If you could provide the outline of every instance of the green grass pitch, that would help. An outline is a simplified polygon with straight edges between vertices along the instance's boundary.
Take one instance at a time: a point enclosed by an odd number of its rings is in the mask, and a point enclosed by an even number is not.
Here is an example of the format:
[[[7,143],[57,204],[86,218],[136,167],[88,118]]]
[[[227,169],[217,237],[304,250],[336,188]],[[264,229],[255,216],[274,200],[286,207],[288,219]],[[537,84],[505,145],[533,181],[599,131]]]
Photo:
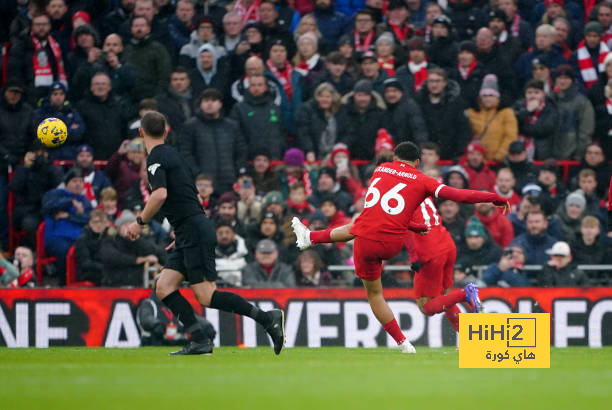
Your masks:
[[[551,349],[551,369],[458,369],[458,353],[452,348],[431,349],[419,347],[417,355],[403,355],[393,349],[299,348],[287,349],[277,358],[269,348],[240,349],[228,347],[216,349],[212,356],[168,357],[172,347],[129,349],[75,348],[25,349],[0,349],[0,409],[178,409],[275,409],[369,409],[472,409],[612,409],[612,348],[594,349],[575,347],[564,349]]]

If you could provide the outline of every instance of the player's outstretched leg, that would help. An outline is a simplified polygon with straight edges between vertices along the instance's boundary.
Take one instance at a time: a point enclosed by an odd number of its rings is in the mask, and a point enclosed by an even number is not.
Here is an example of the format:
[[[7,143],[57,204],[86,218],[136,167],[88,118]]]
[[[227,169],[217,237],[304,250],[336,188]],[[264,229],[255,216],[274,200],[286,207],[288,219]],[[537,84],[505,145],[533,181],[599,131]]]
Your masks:
[[[189,303],[180,293],[178,288],[184,279],[183,275],[177,271],[169,269],[164,269],[161,273],[156,283],[155,288],[156,293],[159,298],[173,313],[191,335],[191,339],[183,348],[178,351],[170,353],[170,355],[190,355],[211,354],[213,350],[213,343],[211,339],[207,337],[203,327],[196,317],[192,307]]]
[[[396,342],[402,353],[416,353],[414,346],[408,341],[402,332],[392,312],[383,296],[381,280],[379,279],[373,281],[363,280],[362,281],[364,285],[371,308],[375,316],[381,324],[383,328]]]
[[[355,236],[350,233],[351,224],[349,224],[334,228],[328,228],[324,230],[316,231],[311,231],[304,225],[300,221],[296,216],[292,220],[292,227],[297,239],[296,242],[297,246],[300,250],[304,250],[315,244],[322,243],[345,242],[352,240]]]
[[[239,295],[231,292],[216,290],[216,283],[208,280],[203,282],[191,285],[198,302],[204,306],[245,316],[251,317],[264,328],[272,339],[275,354],[279,355],[285,343],[284,322],[284,313],[281,309],[276,309],[266,312],[251,304]]]
[[[423,307],[422,311],[427,315],[431,315],[443,312],[450,308],[454,305],[465,300],[470,304],[476,313],[482,310],[481,302],[478,296],[478,288],[472,284],[467,284],[464,289],[455,291],[448,294],[435,297],[429,300]]]

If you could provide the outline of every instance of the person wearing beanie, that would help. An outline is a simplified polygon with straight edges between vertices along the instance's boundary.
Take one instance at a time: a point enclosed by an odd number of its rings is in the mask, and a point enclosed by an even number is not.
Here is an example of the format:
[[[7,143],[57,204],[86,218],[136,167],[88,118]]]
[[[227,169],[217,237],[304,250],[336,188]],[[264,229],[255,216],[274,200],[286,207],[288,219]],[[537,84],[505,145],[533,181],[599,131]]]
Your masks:
[[[343,97],[343,105],[338,112],[337,118],[338,142],[346,143],[353,159],[360,159],[371,160],[374,156],[374,145],[378,130],[384,127],[384,120],[385,106],[379,93],[373,91],[373,87],[372,82],[366,79],[362,79],[357,82],[354,87],[352,92]],[[375,60],[370,60],[369,65],[379,69],[379,67]]]
[[[465,238],[464,242],[459,247],[457,254],[458,256],[455,262],[469,268],[476,266],[488,265],[497,262],[501,256],[502,252],[501,248],[495,243],[491,239],[486,229],[477,217],[473,216],[467,222],[464,234]]]
[[[389,77],[393,77],[395,74],[395,68],[400,64],[398,59],[397,61],[394,55],[395,48],[395,44],[393,36],[390,32],[383,32],[377,39],[375,43],[375,51],[378,63],[381,69],[387,73]]]
[[[96,52],[95,48],[100,44],[99,34],[90,24],[83,24],[73,29],[72,34],[72,39],[74,43],[74,49],[68,53],[65,58],[66,64],[66,68],[70,77],[79,69],[81,65],[87,64],[91,52],[94,56]]]
[[[577,74],[577,78],[584,86],[588,90],[597,82],[598,78],[605,70],[604,60],[610,51],[608,47],[602,40],[603,29],[598,22],[592,21],[585,26],[584,33],[584,38],[578,45],[576,51],[573,52],[570,58],[570,63]]]
[[[560,65],[553,71],[554,85],[554,91],[551,96],[557,107],[561,123],[558,130],[557,139],[553,148],[553,158],[560,160],[580,160],[583,156],[587,145],[591,143],[595,128],[595,112],[591,103],[579,90],[579,85],[575,83],[575,76],[574,71],[570,65]]]
[[[432,40],[427,54],[430,63],[446,70],[450,70],[455,68],[459,49],[457,42],[454,40],[453,31],[453,24],[449,17],[445,15],[440,15],[433,20],[432,29]]]
[[[330,196],[334,198],[336,203],[336,206],[346,214],[349,214],[353,201],[354,196],[344,188],[345,185],[342,180],[338,180],[336,170],[332,167],[324,167],[319,170],[318,178],[316,182],[316,188],[313,194],[308,199],[311,205],[317,209],[321,207],[322,201],[325,196]]]
[[[553,157],[553,147],[555,143],[559,122],[559,115],[557,111],[555,103],[547,97],[544,91],[544,84],[540,81],[533,79],[527,82],[525,86],[524,98],[522,98],[515,103],[513,107],[519,126],[519,135],[525,143],[529,159],[544,160]]]
[[[468,105],[473,107],[477,105],[478,92],[485,74],[483,67],[477,60],[477,50],[476,45],[473,41],[467,40],[460,43],[459,47],[458,62],[455,68],[449,71],[449,78],[455,81],[459,84],[461,92],[461,96]]]
[[[47,192],[42,198],[42,212],[45,220],[44,243],[45,249],[48,255],[56,257],[57,274],[61,285],[65,284],[65,259],[69,249],[74,243],[89,220],[89,214],[92,209],[90,201],[82,194],[84,185],[83,175],[79,168],[73,167],[64,176],[64,188],[57,188]]]
[[[105,238],[99,250],[100,257],[102,261],[102,274],[101,285],[108,287],[130,286],[137,287],[143,287],[143,268],[145,263],[152,265],[165,263],[166,253],[163,248],[159,247],[150,239],[142,236],[135,240],[129,239],[128,232],[129,224],[136,221],[137,217],[129,210],[124,210],[115,222],[119,234]]]
[[[391,146],[396,145],[404,141],[413,141],[419,146],[427,140],[427,132],[420,107],[412,97],[410,90],[404,90],[402,82],[395,78],[389,78],[383,83],[384,89],[384,98],[387,108],[385,115],[385,128],[392,139]]]
[[[519,39],[512,36],[507,29],[507,17],[505,12],[497,7],[489,11],[488,16],[488,27],[495,37],[499,48],[511,64],[514,64],[523,52],[523,48]]]
[[[280,178],[281,189],[282,195],[285,200],[289,198],[289,191],[291,186],[296,183],[303,183],[306,192],[306,196],[310,196],[313,191],[313,184],[316,180],[317,174],[316,170],[305,163],[305,154],[300,148],[290,148],[285,153],[283,157],[283,166],[278,168],[276,171],[277,177]]]
[[[269,239],[275,243],[279,251],[279,256],[281,260],[288,262],[293,257],[297,257],[295,250],[289,251],[288,247],[284,245],[284,235],[281,229],[277,216],[272,212],[265,212],[259,222],[248,227],[246,242],[247,247],[250,253],[254,252],[257,244],[260,240]]]
[[[485,158],[489,161],[496,161],[501,162],[507,155],[509,146],[512,142],[517,140],[518,134],[518,124],[513,110],[509,107],[500,107],[501,96],[499,90],[497,78],[494,74],[488,74],[484,78],[478,94],[478,103],[476,108],[470,107],[467,111],[472,133],[474,139],[481,143],[485,151]]]
[[[485,162],[486,150],[480,142],[476,141],[472,141],[467,145],[464,156],[459,162],[468,174],[469,184],[469,188],[475,190],[480,190],[493,191],[496,177],[495,172],[493,172]]]
[[[354,198],[359,195],[363,187],[361,180],[360,173],[358,169],[351,161],[350,151],[344,142],[335,144],[327,162],[329,167],[335,171],[335,175],[333,177],[341,186],[343,190],[351,194]]]
[[[84,180],[84,194],[91,202],[93,207],[97,207],[97,201],[102,190],[107,187],[112,186],[109,179],[104,171],[98,169],[94,164],[94,152],[92,147],[86,144],[81,144],[76,149],[76,154],[74,158],[75,162],[74,166],[79,168],[83,174]]]
[[[564,240],[573,242],[580,232],[581,221],[583,216],[584,216],[587,204],[586,199],[582,191],[578,190],[571,193],[567,196],[565,201],[559,208],[556,213],[556,215],[561,225]]]

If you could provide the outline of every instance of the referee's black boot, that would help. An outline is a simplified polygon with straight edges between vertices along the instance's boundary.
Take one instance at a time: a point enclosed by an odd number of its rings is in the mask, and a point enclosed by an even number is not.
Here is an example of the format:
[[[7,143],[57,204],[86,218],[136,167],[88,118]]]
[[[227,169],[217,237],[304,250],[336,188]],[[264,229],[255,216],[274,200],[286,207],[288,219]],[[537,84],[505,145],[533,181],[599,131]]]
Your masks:
[[[271,321],[270,325],[266,327],[266,330],[270,336],[273,342],[274,347],[274,351],[276,355],[280,354],[285,342],[284,323],[284,311],[279,309],[275,309],[268,312],[270,316]]]
[[[203,342],[196,342],[192,340],[187,343],[181,350],[174,352],[169,353],[169,355],[191,355],[212,354],[213,348],[213,343],[211,339],[207,339]]]

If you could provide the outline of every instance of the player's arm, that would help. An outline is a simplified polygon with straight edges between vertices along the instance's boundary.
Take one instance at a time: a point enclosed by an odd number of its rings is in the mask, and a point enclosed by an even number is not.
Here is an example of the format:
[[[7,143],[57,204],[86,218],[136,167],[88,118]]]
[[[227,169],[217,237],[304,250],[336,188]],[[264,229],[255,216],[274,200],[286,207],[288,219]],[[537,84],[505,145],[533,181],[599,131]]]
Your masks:
[[[151,165],[147,167],[149,183],[152,189],[152,192],[149,199],[137,220],[128,226],[128,235],[130,239],[134,240],[139,237],[141,230],[141,226],[149,222],[160,209],[167,198],[167,185],[165,168],[162,160],[156,162],[150,156],[149,161]]]
[[[510,206],[508,201],[497,194],[489,192],[480,191],[465,189],[457,189],[441,184],[435,189],[434,196],[438,198],[452,200],[458,202],[475,204],[473,203],[484,203],[488,202],[492,203],[496,206],[502,208],[502,213],[505,214],[509,211]]]
[[[159,187],[152,192],[148,201],[142,211],[140,216],[143,223],[148,223],[161,208],[167,197],[167,189],[164,187]]]

